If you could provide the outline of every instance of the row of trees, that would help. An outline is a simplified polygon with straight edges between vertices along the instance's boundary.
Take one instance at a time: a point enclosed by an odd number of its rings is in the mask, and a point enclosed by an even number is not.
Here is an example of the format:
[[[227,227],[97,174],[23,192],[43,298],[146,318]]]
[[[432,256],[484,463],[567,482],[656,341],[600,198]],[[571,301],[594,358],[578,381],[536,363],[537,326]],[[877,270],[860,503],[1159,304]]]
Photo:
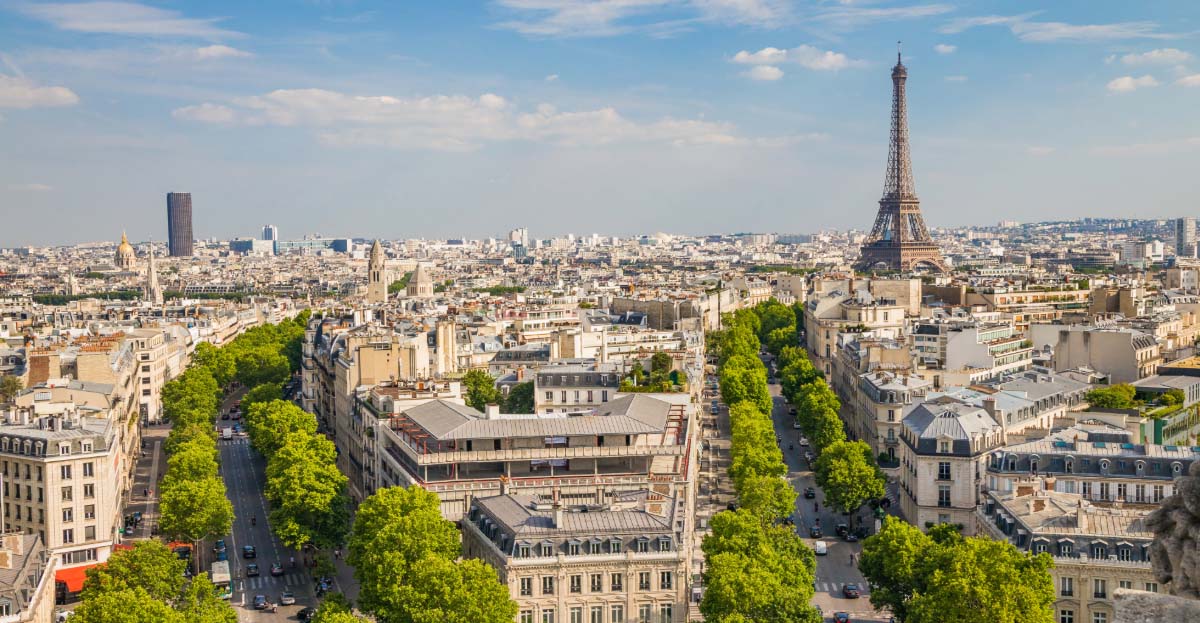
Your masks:
[[[189,579],[184,574],[187,563],[157,540],[138,541],[132,549],[115,551],[106,563],[88,570],[82,594],[82,601],[70,620],[82,623],[139,623],[149,621],[164,623],[236,623],[237,615],[229,603],[217,598],[213,585],[206,574],[197,574]]]
[[[417,485],[406,488],[395,487],[379,490],[362,503],[358,510],[348,542],[348,560],[360,585],[359,608],[381,623],[437,622],[442,623],[510,623],[517,616],[517,606],[490,566],[477,559],[460,560],[460,538],[454,523],[441,517],[439,497]],[[343,623],[343,619],[330,619],[327,623]]]
[[[701,544],[706,557],[705,580],[706,588],[701,608],[707,622],[731,623],[749,621],[794,622],[816,622],[822,619],[811,603],[816,564],[815,557],[792,528],[781,521],[793,513],[798,492],[786,481],[787,468],[776,440],[770,413],[773,403],[768,389],[766,368],[758,356],[763,319],[753,310],[740,310],[724,319],[725,330],[712,335],[709,347],[717,354],[720,365],[719,380],[723,399],[729,406],[731,430],[730,473],[740,504],[736,511],[723,511],[713,518],[712,531]]]
[[[1053,623],[1055,592],[1049,571],[1053,564],[1049,554],[1032,555],[1017,549],[1008,542],[976,537],[965,538],[950,524],[933,525],[927,534],[900,519],[888,517],[880,533],[864,540],[859,568],[872,587],[870,598],[875,607],[889,609],[900,623],[937,623],[960,620],[981,623]]]

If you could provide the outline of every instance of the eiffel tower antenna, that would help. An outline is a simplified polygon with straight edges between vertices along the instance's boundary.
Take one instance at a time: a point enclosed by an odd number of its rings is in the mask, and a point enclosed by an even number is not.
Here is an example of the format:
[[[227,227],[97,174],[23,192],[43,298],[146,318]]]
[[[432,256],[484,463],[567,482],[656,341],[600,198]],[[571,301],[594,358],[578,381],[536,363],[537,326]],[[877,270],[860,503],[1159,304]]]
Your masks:
[[[889,150],[883,192],[874,226],[866,244],[862,248],[862,255],[857,265],[860,270],[870,270],[882,267],[890,270],[909,271],[918,267],[944,271],[944,264],[939,248],[933,243],[923,220],[913,178],[907,120],[906,87],[907,69],[902,63],[901,50],[902,42],[897,41],[897,62],[891,73],[893,88]]]

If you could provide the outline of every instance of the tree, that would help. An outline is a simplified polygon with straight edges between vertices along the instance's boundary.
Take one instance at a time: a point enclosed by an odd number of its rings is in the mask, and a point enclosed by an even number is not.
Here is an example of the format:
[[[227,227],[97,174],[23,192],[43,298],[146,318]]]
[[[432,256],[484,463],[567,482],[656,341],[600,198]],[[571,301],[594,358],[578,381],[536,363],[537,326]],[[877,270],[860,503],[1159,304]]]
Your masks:
[[[289,379],[291,371],[291,364],[285,355],[281,354],[282,344],[270,344],[254,348],[243,350],[236,356],[237,380],[247,387],[252,387],[265,383],[281,384]]]
[[[356,580],[360,583],[359,604],[363,610],[381,615],[398,602],[400,586],[412,566],[426,557],[451,560],[458,557],[460,550],[459,534],[453,523],[441,517],[439,496],[417,486],[380,489],[370,496],[360,505],[349,537],[347,562],[353,567]]]
[[[516,414],[533,414],[535,408],[534,383],[532,380],[513,385],[505,401],[505,408],[506,412]]]
[[[185,585],[184,571],[186,567],[186,561],[180,559],[160,541],[136,541],[132,549],[115,551],[105,564],[88,569],[81,597],[85,600],[92,599],[103,593],[139,588],[147,592],[151,598],[166,602],[177,598]]]
[[[236,373],[236,364],[229,351],[214,346],[206,341],[197,344],[192,356],[190,366],[195,367],[202,367],[207,369],[219,386],[224,387],[232,381]]]
[[[176,480],[161,489],[161,506],[160,529],[168,536],[184,538],[194,542],[216,535],[228,534],[234,517],[233,507],[226,495],[225,485],[220,478],[207,478],[199,481]]]
[[[1134,397],[1137,390],[1130,384],[1118,384],[1104,388],[1100,388],[1089,391],[1086,395],[1086,399],[1092,407],[1108,409],[1129,409],[1135,406]]]
[[[720,369],[720,388],[723,401],[727,404],[732,405],[744,401],[751,401],[762,413],[770,413],[774,403],[767,384],[765,368],[757,356],[738,355],[730,358]]]
[[[215,593],[215,587],[206,574],[202,573],[193,577],[186,587],[175,605],[176,610],[183,615],[183,620],[189,623],[237,623],[238,619],[237,614],[228,602],[218,598]]]
[[[270,457],[276,453],[290,434],[300,432],[314,435],[317,427],[315,417],[289,401],[277,400],[255,403],[247,410],[245,419],[248,434],[255,448],[265,456]]]
[[[670,354],[661,351],[654,354],[651,358],[651,374],[658,373],[665,375],[669,373],[673,367],[674,363]]]
[[[1006,542],[982,538],[965,538],[946,526],[934,527],[927,536],[901,520],[889,517],[880,533],[864,540],[860,569],[873,588],[870,601],[877,607],[888,607],[902,623],[932,623],[950,620],[967,620],[985,623],[1051,623],[1053,619],[1054,588],[1049,572],[1053,562],[1047,554],[1029,555]]]
[[[881,498],[886,494],[883,475],[874,462],[874,454],[869,445],[861,441],[837,441],[823,449],[816,462],[816,479],[818,484],[824,491],[826,505],[845,513],[853,513],[869,500]]]
[[[218,468],[216,450],[208,444],[206,437],[198,437],[176,447],[174,453],[169,456],[167,464],[167,470],[163,480],[163,486],[167,487],[179,480],[195,481],[218,477]]]
[[[20,378],[13,376],[0,376],[0,402],[7,402],[12,400],[23,388],[23,384]]]
[[[71,617],[72,623],[185,623],[184,617],[164,602],[154,598],[143,588],[130,588],[103,592],[93,598],[84,600],[75,610]]]
[[[241,400],[241,411],[248,414],[253,406],[262,403],[268,403],[274,401],[283,399],[282,385],[274,383],[264,383],[254,387],[245,393]]]
[[[277,449],[268,455],[264,493],[273,508],[270,515],[272,530],[285,545],[296,549],[310,543],[320,548],[331,547],[339,544],[344,536],[347,519],[347,479],[336,466],[336,450],[332,442],[322,436],[306,431],[294,431],[283,436]]]
[[[484,411],[489,403],[500,404],[502,396],[495,385],[495,381],[489,373],[481,369],[472,369],[466,373],[462,380],[462,384],[466,389],[466,404],[480,411]]]
[[[164,444],[164,450],[168,456],[173,454],[183,445],[198,439],[208,439],[214,451],[216,450],[215,432],[211,425],[200,423],[188,423],[188,424],[173,426]]]
[[[768,341],[767,338],[771,333],[780,329],[790,330],[794,332],[796,324],[795,316],[787,307],[775,301],[773,305],[767,305],[765,310],[761,315],[761,327],[758,332],[762,341]]]
[[[738,491],[738,498],[741,506],[750,512],[760,517],[763,521],[772,522],[792,515],[795,509],[795,502],[797,498],[797,492],[785,479],[780,477],[755,474],[744,479]]]
[[[499,583],[495,570],[479,559],[469,559],[458,563],[429,553],[410,567],[403,581],[395,587],[395,599],[386,606],[375,610],[377,617],[385,621],[398,621],[460,623],[510,623],[517,616],[517,605],[510,597],[507,588]]]
[[[835,411],[826,409],[818,412],[805,431],[818,453],[823,452],[826,447],[846,439],[842,421]]]
[[[783,348],[795,345],[798,339],[795,329],[791,327],[783,327],[774,330],[768,334],[765,340],[767,350],[773,354],[781,353]]]

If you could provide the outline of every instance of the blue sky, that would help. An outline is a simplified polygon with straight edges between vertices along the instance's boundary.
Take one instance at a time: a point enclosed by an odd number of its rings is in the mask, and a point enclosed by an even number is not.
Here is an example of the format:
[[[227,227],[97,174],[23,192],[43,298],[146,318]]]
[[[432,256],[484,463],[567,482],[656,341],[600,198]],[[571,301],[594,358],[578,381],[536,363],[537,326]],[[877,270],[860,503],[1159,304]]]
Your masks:
[[[870,227],[883,181],[895,42],[902,39],[908,78],[915,178],[930,226],[1101,216],[1172,217],[1197,213],[1196,172],[1200,159],[1200,8],[1194,2],[1002,1],[571,0],[402,1],[0,2],[0,246],[116,239],[124,228],[134,240],[165,239],[165,192],[193,192],[197,236],[252,236],[264,222],[280,225],[284,239],[308,233],[397,238],[495,235],[526,225],[533,235],[751,231],[810,232],[825,228]]]

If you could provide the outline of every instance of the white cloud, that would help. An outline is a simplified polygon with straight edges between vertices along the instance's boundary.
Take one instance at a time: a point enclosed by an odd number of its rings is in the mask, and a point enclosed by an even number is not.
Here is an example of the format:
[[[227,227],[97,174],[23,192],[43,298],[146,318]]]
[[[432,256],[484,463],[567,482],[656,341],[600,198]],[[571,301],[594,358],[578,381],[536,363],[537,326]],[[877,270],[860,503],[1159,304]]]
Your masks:
[[[439,96],[408,98],[388,96],[358,96],[322,89],[288,89],[251,97],[236,98],[227,104],[204,103],[176,109],[172,115],[179,120],[225,125],[268,125],[312,128],[322,143],[335,146],[370,146],[457,151],[474,150],[490,143],[509,141],[534,141],[560,145],[600,145],[635,142],[652,142],[676,145],[741,145],[765,147],[788,144],[788,138],[740,138],[732,124],[698,119],[665,118],[652,121],[638,121],[625,117],[612,107],[579,111],[561,111],[545,103],[530,112],[521,112],[500,95],[486,94],[479,97]]]
[[[1037,12],[1009,16],[995,15],[981,16],[952,19],[938,29],[941,33],[950,34],[959,33],[974,27],[987,26],[1007,26],[1020,40],[1028,42],[1050,42],[1061,41],[1084,42],[1146,38],[1157,39],[1173,38],[1177,35],[1160,32],[1156,23],[1147,21],[1121,22],[1106,24],[1088,24],[1080,25],[1061,22],[1038,22],[1030,20]]]
[[[1098,146],[1090,150],[1095,155],[1117,156],[1160,155],[1194,150],[1200,146],[1200,137],[1187,137],[1179,139],[1171,139],[1155,142],[1150,142],[1121,145]]]
[[[1158,81],[1152,76],[1148,75],[1144,75],[1140,77],[1125,76],[1114,79],[1107,84],[1107,89],[1112,92],[1120,93],[1131,92],[1140,88],[1154,87],[1159,85]]]
[[[669,4],[669,0],[601,0],[597,1],[577,0],[497,0],[496,4],[514,12],[520,18],[497,23],[497,27],[516,31],[524,35],[565,37],[576,36],[611,36],[627,32],[635,27],[625,21]]]
[[[229,124],[235,121],[235,113],[230,107],[208,103],[197,105],[186,106],[172,110],[172,115],[175,119],[220,124]]]
[[[544,81],[549,82],[555,82],[559,80],[559,75],[557,74],[550,74],[546,76],[545,75]]]
[[[38,107],[56,107],[76,105],[79,101],[79,97],[68,88],[60,86],[39,86],[30,80],[22,76],[10,76],[0,73],[0,108],[9,108],[26,109]]]
[[[1179,86],[1192,87],[1200,87],[1200,74],[1190,74],[1192,75],[1183,76],[1176,80],[1175,84]]]
[[[26,183],[24,184],[9,184],[7,188],[11,191],[36,192],[49,192],[55,190],[52,186],[40,183]]]
[[[228,46],[217,44],[197,48],[193,53],[198,60],[208,60],[228,58],[242,58],[254,56],[251,53]]]
[[[1056,151],[1054,147],[1046,146],[1029,146],[1026,150],[1027,154],[1034,156],[1048,156]]]
[[[1127,54],[1121,57],[1121,60],[1124,64],[1133,66],[1148,65],[1173,65],[1187,62],[1192,59],[1192,55],[1187,52],[1173,48],[1161,48],[1138,54]]]
[[[131,2],[107,1],[71,3],[30,3],[18,5],[18,10],[30,17],[50,23],[59,29],[80,32],[162,37],[227,38],[241,34],[219,28],[217,24],[221,18],[185,18],[177,11],[159,8]]]
[[[954,6],[947,4],[929,4],[904,7],[878,8],[854,6],[844,6],[816,13],[810,19],[826,25],[835,30],[846,31],[857,29],[876,23],[922,18],[945,14],[954,10]]]
[[[935,52],[939,54],[946,55],[954,53],[957,49],[957,46],[953,45],[945,44],[936,44],[934,47]]]
[[[959,83],[968,81],[968,77],[964,75],[948,75],[950,76],[945,76],[944,80],[948,82],[959,82]]]
[[[783,77],[784,72],[777,67],[770,65],[756,65],[743,74],[753,80],[760,81],[776,81]]]
[[[786,50],[770,47],[764,48],[756,52],[740,51],[731,59],[733,63],[760,65],[776,65],[786,63],[794,63],[811,70],[824,71],[835,71],[848,68],[866,66],[864,61],[852,59],[842,53],[830,51],[822,51],[815,47],[807,45],[802,45]]]

